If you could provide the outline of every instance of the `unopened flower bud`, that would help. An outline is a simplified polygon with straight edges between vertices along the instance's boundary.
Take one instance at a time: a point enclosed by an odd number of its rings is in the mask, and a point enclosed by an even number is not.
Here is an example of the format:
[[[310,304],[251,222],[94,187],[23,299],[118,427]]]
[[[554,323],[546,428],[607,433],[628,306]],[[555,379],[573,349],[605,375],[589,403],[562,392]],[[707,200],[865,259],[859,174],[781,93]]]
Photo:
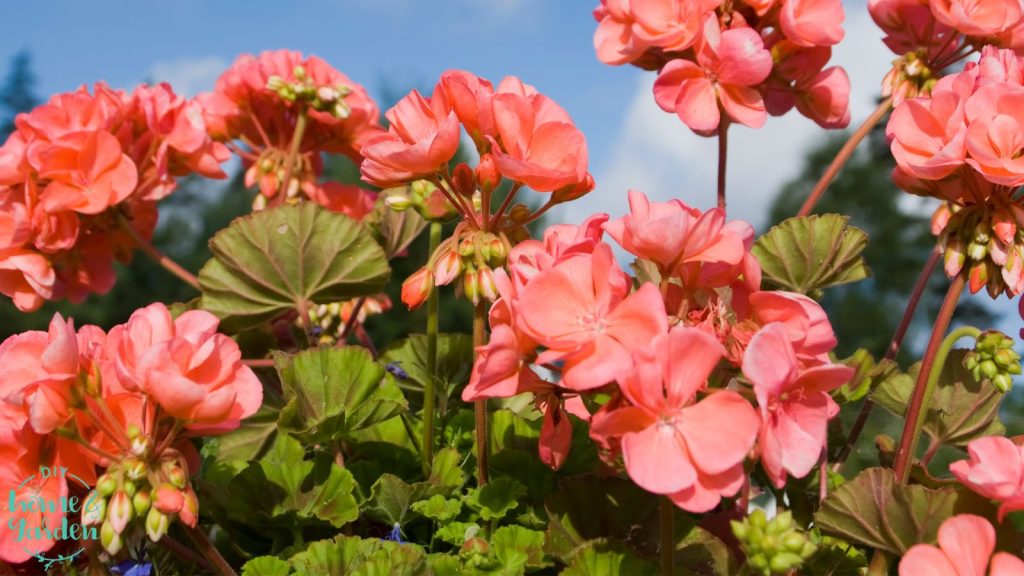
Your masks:
[[[90,492],[83,503],[82,510],[82,524],[85,526],[95,526],[99,525],[104,521],[106,516],[107,502],[96,490]]]
[[[105,551],[112,555],[115,555],[122,549],[124,542],[120,533],[116,531],[109,520],[102,524],[100,531],[100,535],[101,543]]]
[[[402,285],[401,298],[403,303],[405,303],[409,310],[413,310],[417,308],[427,300],[433,288],[433,274],[428,268],[424,267],[416,271],[405,280]]]
[[[458,254],[453,251],[449,248],[447,251],[443,252],[434,264],[434,285],[441,286],[449,284],[459,276],[462,271],[462,261]]]
[[[390,208],[398,212],[404,211],[413,206],[413,200],[404,194],[391,194],[385,198],[385,204]]]
[[[198,500],[193,488],[189,486],[185,488],[183,496],[183,504],[182,508],[178,513],[178,517],[181,522],[190,527],[195,527],[198,521]]]
[[[553,192],[551,201],[556,204],[574,200],[584,195],[593,190],[595,186],[595,182],[591,174],[588,173],[583,181],[562,188]]]
[[[106,522],[110,523],[117,534],[122,533],[130,520],[134,517],[134,514],[131,497],[124,490],[119,490],[112,495],[109,501],[108,505]]]
[[[1009,374],[1001,373],[991,379],[992,385],[998,390],[1003,393],[1009,392],[1012,387],[1012,379]]]
[[[124,471],[127,478],[134,481],[139,480],[145,477],[147,473],[147,466],[143,461],[137,458],[130,458],[123,463],[122,468]],[[143,446],[142,454],[148,449],[147,446]]]
[[[152,493],[152,507],[166,514],[176,514],[181,510],[184,504],[184,496],[178,488],[168,483],[165,483],[158,486]]]
[[[169,528],[170,520],[168,516],[162,513],[155,508],[151,508],[146,516],[145,525],[146,534],[152,542],[158,542],[167,532]]]
[[[141,517],[147,513],[151,506],[151,498],[148,490],[141,490],[135,494],[135,495],[132,499],[133,508],[136,516]]]
[[[104,474],[97,480],[96,491],[100,493],[104,498],[110,496],[117,488],[117,480],[109,474]]]
[[[987,256],[988,250],[987,239],[984,243],[973,242],[968,245],[967,253],[968,257],[975,261],[981,261]]]
[[[966,261],[966,257],[964,243],[957,237],[953,237],[946,245],[944,253],[944,269],[947,275],[954,278],[960,272]]]
[[[476,191],[476,180],[472,169],[465,163],[460,163],[455,168],[452,174],[452,181],[455,187],[455,193],[468,198],[473,196]]]
[[[476,306],[480,301],[480,288],[479,286],[476,272],[470,267],[463,276],[463,292],[467,298]]]
[[[481,297],[490,302],[497,300],[499,296],[492,270],[486,267],[480,269],[477,274],[477,282]]]
[[[509,211],[507,216],[515,222],[521,222],[528,219],[531,215],[531,211],[528,206],[521,204],[515,204]]]
[[[486,153],[481,156],[475,171],[475,177],[477,185],[480,190],[487,192],[493,191],[501,183],[501,175],[498,170],[497,165],[492,154]]]

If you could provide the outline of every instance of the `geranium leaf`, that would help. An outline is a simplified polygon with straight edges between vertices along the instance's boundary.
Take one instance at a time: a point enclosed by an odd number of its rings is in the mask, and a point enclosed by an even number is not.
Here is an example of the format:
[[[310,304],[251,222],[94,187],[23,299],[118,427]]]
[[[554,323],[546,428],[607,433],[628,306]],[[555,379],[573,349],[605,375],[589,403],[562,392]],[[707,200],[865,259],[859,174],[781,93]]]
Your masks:
[[[507,476],[501,476],[482,486],[471,490],[466,497],[465,502],[470,508],[478,513],[482,519],[486,521],[499,520],[519,505],[519,499],[527,494],[527,489],[522,483]]]
[[[202,291],[201,307],[212,312],[222,319],[222,329],[235,331],[254,326],[290,310],[298,309],[307,303],[328,303],[379,293],[391,275],[386,255],[367,228],[346,216],[329,211],[310,201],[297,205],[287,205],[263,211],[237,219],[227,228],[217,233],[209,242],[213,257],[200,271],[199,280]]]
[[[598,539],[589,541],[577,548],[571,556],[568,567],[562,572],[562,576],[642,576],[658,574],[657,565],[635,556],[622,546],[610,544],[606,539]]]
[[[373,360],[371,354],[361,347],[352,346],[339,348],[315,348],[306,350],[292,356],[282,353],[275,353],[275,360],[287,403],[281,412],[279,422],[281,429],[308,443],[320,443],[345,437],[353,432],[387,420],[407,409],[402,393],[386,375],[384,368]]]
[[[312,543],[307,549],[291,557],[289,561],[298,574],[324,574],[417,576],[426,572],[426,555],[420,547],[413,544],[401,543],[374,538],[361,538],[353,536],[338,536],[332,540],[324,540]]]
[[[228,490],[227,514],[233,519],[251,526],[292,526],[311,523],[326,523],[338,528],[360,516],[353,492],[355,482],[351,474],[325,455],[311,460],[304,460],[305,450],[299,442],[286,435],[278,435],[271,450],[261,459],[253,462],[231,481]]]
[[[916,543],[934,542],[941,523],[963,507],[962,503],[958,506],[959,493],[952,488],[936,490],[917,485],[898,485],[892,471],[884,468],[869,468],[844,484],[828,496],[814,518],[815,525],[823,531],[853,543],[900,555]]]
[[[449,394],[465,385],[468,381],[473,363],[472,339],[468,334],[438,334],[437,351],[437,363],[434,375],[439,393]],[[427,367],[427,337],[421,334],[414,334],[409,337],[398,341],[386,348],[381,355],[381,363],[394,364],[404,372],[404,378],[399,378],[399,386],[422,390],[430,377]]]
[[[962,446],[978,437],[1005,434],[1005,428],[997,416],[1003,396],[994,386],[974,379],[970,371],[963,367],[963,359],[967,351],[959,348],[951,351],[944,365],[924,418],[923,432],[938,444]],[[874,400],[898,416],[902,416],[913,390],[920,367],[919,363],[910,368],[909,374],[886,379],[873,394]]]
[[[275,556],[260,556],[250,560],[243,566],[241,576],[287,576],[292,573],[291,569],[291,565],[287,562]]]
[[[825,288],[857,281],[868,277],[870,273],[861,254],[867,243],[867,234],[861,230],[848,224],[849,217],[836,214],[826,214],[790,218],[775,226],[755,242],[752,252],[760,263],[764,279],[781,288],[805,294],[809,294]]]
[[[547,565],[544,559],[544,533],[519,526],[505,526],[496,530],[490,540],[491,551],[500,564],[499,574],[523,574],[527,568],[541,568]]]
[[[425,517],[440,523],[449,522],[458,516],[462,509],[461,501],[453,499],[447,499],[439,493],[426,500],[413,503],[412,508],[413,511]]]

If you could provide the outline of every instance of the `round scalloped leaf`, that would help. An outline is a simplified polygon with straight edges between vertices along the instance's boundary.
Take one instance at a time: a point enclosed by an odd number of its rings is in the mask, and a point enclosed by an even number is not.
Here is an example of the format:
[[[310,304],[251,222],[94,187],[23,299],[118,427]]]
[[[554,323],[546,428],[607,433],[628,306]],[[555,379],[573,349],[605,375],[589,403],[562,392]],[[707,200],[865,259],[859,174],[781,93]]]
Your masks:
[[[386,255],[367,228],[346,216],[331,212],[314,203],[307,202],[297,205],[286,205],[237,219],[227,228],[217,233],[209,243],[214,257],[200,270],[199,281],[203,292],[201,307],[219,316],[226,330],[239,330],[256,325],[307,303],[327,303],[378,293],[391,277]]]
[[[752,252],[761,265],[764,279],[785,289],[805,294],[810,294],[828,287],[859,281],[870,276],[870,272],[861,254],[867,243],[867,234],[858,228],[849,225],[847,216],[833,214],[790,218],[775,226],[766,234],[757,240]]]

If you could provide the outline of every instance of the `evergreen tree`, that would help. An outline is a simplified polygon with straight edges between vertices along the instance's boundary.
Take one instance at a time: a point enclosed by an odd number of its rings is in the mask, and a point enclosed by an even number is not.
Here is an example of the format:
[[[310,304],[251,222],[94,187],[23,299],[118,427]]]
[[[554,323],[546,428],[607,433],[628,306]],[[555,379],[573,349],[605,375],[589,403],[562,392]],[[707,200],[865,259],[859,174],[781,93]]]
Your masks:
[[[31,54],[26,50],[21,50],[11,58],[9,71],[0,90],[0,105],[3,109],[2,122],[0,126],[0,139],[5,140],[14,130],[14,119],[18,113],[29,111],[40,103],[39,98],[34,93],[36,78],[31,65]]]

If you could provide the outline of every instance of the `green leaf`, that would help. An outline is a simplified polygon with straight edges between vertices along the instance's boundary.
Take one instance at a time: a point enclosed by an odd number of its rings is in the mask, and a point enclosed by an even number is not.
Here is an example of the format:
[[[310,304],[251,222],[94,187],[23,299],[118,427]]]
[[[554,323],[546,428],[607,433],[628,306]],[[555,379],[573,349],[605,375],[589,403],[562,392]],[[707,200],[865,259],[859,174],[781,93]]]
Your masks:
[[[546,545],[549,552],[568,563],[575,549],[586,542],[599,538],[606,538],[614,542],[626,542],[642,556],[656,554],[661,541],[658,532],[657,497],[644,491],[631,482],[620,478],[587,475],[563,479],[559,484],[559,490],[548,496],[545,505],[549,519]]]
[[[501,566],[499,573],[504,574],[523,574],[527,568],[540,568],[545,566],[543,549],[544,545],[544,533],[519,526],[506,526],[496,530],[490,540],[491,551]]]
[[[199,280],[203,294],[200,305],[222,319],[222,328],[234,331],[257,325],[290,310],[299,309],[308,303],[329,303],[379,293],[391,275],[386,256],[366,227],[346,216],[331,212],[311,201],[262,211],[235,220],[229,227],[217,233],[209,242],[213,257],[200,271]]]
[[[465,481],[465,476],[460,465],[462,458],[457,451],[451,448],[443,448],[434,455],[431,470],[431,474],[427,481],[441,494],[452,496],[459,492]]]
[[[836,214],[825,214],[790,218],[773,227],[755,243],[752,252],[761,265],[763,275],[766,280],[784,289],[807,294],[829,287],[861,280],[871,275],[861,254],[867,244],[867,234],[861,230],[848,224],[849,217]]]
[[[276,352],[275,359],[287,402],[280,415],[280,428],[307,443],[322,443],[346,437],[356,430],[364,429],[393,417],[406,409],[406,402],[400,391],[384,377],[385,371],[364,348],[352,346],[339,348],[317,348],[305,350],[293,356]]]
[[[562,576],[642,576],[658,574],[658,567],[654,564],[635,556],[622,546],[610,544],[606,539],[599,539],[589,541],[577,548],[571,556],[568,567],[562,572]]]
[[[974,439],[984,436],[1005,434],[1005,428],[998,417],[999,406],[1003,396],[994,386],[975,380],[968,369],[963,367],[963,359],[967,351],[959,348],[951,351],[941,373],[924,418],[923,432],[938,444],[962,446]],[[890,378],[883,382],[873,395],[874,400],[898,416],[904,415],[915,384],[920,367],[919,363],[913,366],[908,374],[900,378]]]
[[[434,457],[430,477],[425,481],[410,484],[395,475],[387,473],[381,475],[372,486],[370,496],[363,510],[370,516],[389,525],[398,524],[405,524],[409,512],[415,503],[432,498],[436,495],[451,496],[458,493],[464,482],[464,476],[459,465],[459,453],[447,448],[439,451]]]
[[[366,222],[383,249],[388,259],[392,258],[401,253],[416,239],[428,223],[415,210],[409,209],[399,212],[387,206],[385,202],[388,197],[395,194],[407,193],[407,187],[384,190],[378,195],[372,213],[367,217]]]
[[[477,523],[467,522],[451,522],[440,527],[435,533],[435,538],[454,546],[459,547],[471,538],[475,537],[480,532],[480,527]]]
[[[291,565],[287,562],[274,556],[260,556],[246,562],[242,569],[241,576],[288,576],[291,572]]]
[[[325,540],[312,543],[306,550],[291,557],[290,562],[298,574],[322,575],[370,576],[401,575],[415,576],[426,573],[426,555],[420,547],[412,544],[399,543],[373,538],[364,539],[352,536],[339,536],[332,540]]]
[[[828,496],[815,516],[815,525],[823,531],[853,543],[880,549],[893,554],[902,555],[909,547],[922,542],[930,543],[935,541],[938,529],[942,522],[957,512],[959,494],[952,488],[937,490],[917,485],[898,485],[891,470],[883,468],[869,468],[844,484]]]
[[[464,386],[468,381],[473,363],[472,339],[468,334],[438,334],[437,353],[437,364],[435,374],[436,388],[439,394],[447,395]],[[381,362],[386,364],[397,363],[408,375],[408,379],[400,382],[403,387],[413,387],[418,390],[422,390],[431,377],[427,367],[427,337],[421,334],[414,334],[409,337],[394,343],[384,350],[381,356]]]
[[[338,528],[360,516],[358,506],[352,493],[356,483],[350,473],[337,465],[325,454],[312,460],[304,460],[305,452],[301,444],[287,435],[278,435],[269,453],[261,460],[253,462],[231,481],[228,491],[227,512],[232,519],[252,525],[269,526],[294,526],[302,524],[326,523]]]
[[[684,523],[676,522],[677,528],[676,532],[677,540],[674,557],[676,566],[679,574],[691,575],[705,575],[728,576],[737,572],[727,545],[721,540],[709,532],[697,526],[688,526]],[[684,532],[680,539],[679,532]]]
[[[462,506],[461,501],[453,499],[447,499],[439,493],[426,500],[412,503],[411,509],[415,512],[430,519],[440,523],[448,522],[455,519],[462,510]]]
[[[519,499],[527,494],[527,489],[522,483],[509,477],[498,477],[481,487],[472,489],[466,497],[466,503],[470,508],[479,513],[481,518],[486,521],[499,520],[519,505]]]

